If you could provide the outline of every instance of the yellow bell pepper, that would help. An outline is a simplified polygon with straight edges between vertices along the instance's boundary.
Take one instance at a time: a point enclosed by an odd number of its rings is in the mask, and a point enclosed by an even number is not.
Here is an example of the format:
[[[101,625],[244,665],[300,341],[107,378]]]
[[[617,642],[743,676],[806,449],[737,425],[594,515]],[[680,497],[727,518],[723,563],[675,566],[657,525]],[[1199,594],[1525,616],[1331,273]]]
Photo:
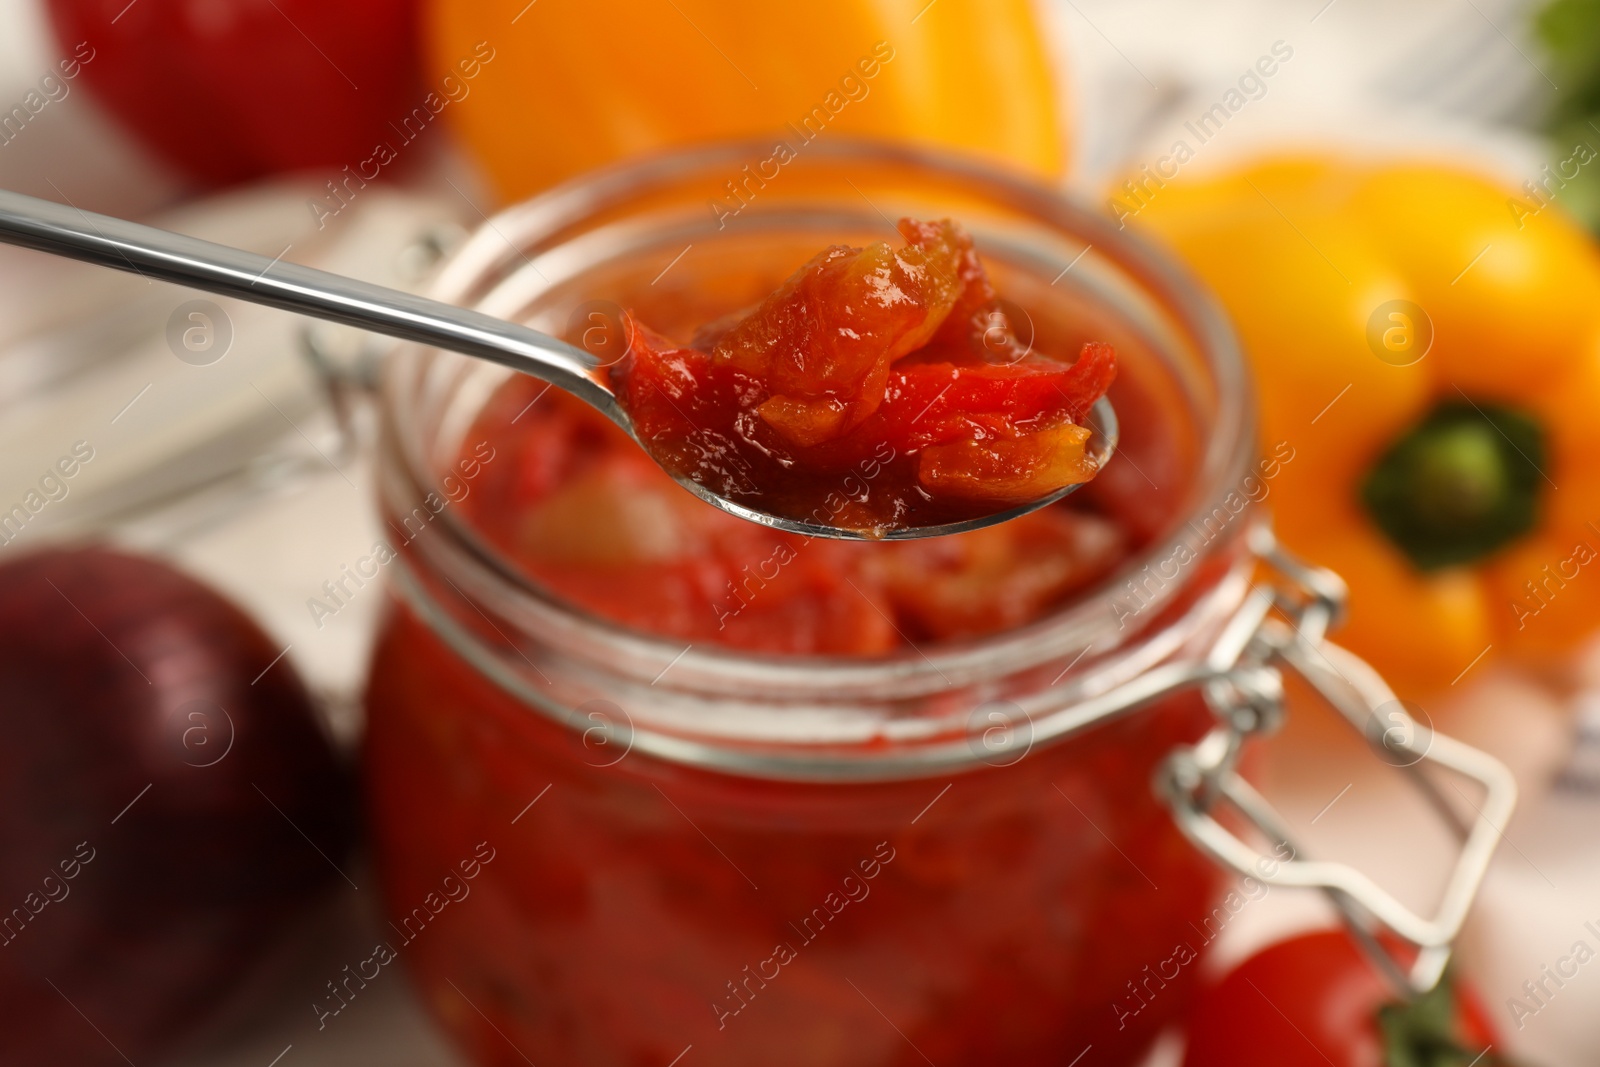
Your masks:
[[[450,109],[450,119],[504,198],[519,198],[597,166],[645,151],[717,140],[756,137],[784,138],[797,149],[814,137],[871,136],[964,150],[1048,177],[1062,171],[1064,150],[1051,71],[1029,0],[814,0],[803,3],[730,3],[718,0],[431,0],[426,12],[429,60],[442,75],[489,46],[494,58]]]
[[[1557,207],[1532,213],[1520,191],[1450,165],[1296,157],[1263,161],[1213,177],[1123,188],[1110,207],[1129,226],[1164,238],[1202,276],[1233,316],[1259,381],[1265,448],[1287,441],[1297,455],[1271,487],[1273,515],[1286,546],[1341,572],[1351,586],[1350,621],[1341,638],[1415,698],[1440,690],[1504,652],[1548,657],[1600,629],[1600,251]]]

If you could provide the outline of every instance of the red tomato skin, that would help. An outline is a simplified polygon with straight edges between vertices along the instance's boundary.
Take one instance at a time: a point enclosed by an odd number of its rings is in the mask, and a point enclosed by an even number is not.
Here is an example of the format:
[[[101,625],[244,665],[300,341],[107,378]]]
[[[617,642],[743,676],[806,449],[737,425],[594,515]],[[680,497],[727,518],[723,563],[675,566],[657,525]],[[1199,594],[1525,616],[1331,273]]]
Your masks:
[[[204,185],[221,186],[284,171],[323,167],[360,169],[382,141],[403,152],[407,138],[392,128],[419,107],[432,119],[421,77],[415,0],[135,0],[47,0],[48,14],[62,50],[70,54],[83,42],[91,49],[77,76],[100,102],[164,160]]]
[[[1243,963],[1198,997],[1189,1023],[1185,1067],[1384,1067],[1385,1055],[1377,1018],[1378,1008],[1394,999],[1391,990],[1346,931],[1336,929],[1303,935],[1272,945]],[[1456,982],[1458,1039],[1474,1048],[1501,1047],[1474,993]]]

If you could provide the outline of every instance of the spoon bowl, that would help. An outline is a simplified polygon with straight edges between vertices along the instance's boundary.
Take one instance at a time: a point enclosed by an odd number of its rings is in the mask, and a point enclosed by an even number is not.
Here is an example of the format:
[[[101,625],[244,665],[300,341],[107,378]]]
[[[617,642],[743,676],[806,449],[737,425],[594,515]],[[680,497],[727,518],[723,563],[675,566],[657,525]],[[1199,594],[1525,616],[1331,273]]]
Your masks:
[[[1038,498],[1004,510],[958,521],[881,530],[836,527],[778,515],[751,508],[718,495],[686,476],[675,473],[665,467],[678,483],[703,500],[739,518],[778,530],[813,537],[824,537],[838,540],[879,541],[912,540],[966,533],[1021,517],[1061,500],[1086,483],[1071,484]],[[1093,432],[1086,445],[1086,451],[1097,470],[1103,469],[1115,453],[1119,437],[1119,423],[1114,409],[1107,399],[1101,397],[1088,413],[1086,426]]]

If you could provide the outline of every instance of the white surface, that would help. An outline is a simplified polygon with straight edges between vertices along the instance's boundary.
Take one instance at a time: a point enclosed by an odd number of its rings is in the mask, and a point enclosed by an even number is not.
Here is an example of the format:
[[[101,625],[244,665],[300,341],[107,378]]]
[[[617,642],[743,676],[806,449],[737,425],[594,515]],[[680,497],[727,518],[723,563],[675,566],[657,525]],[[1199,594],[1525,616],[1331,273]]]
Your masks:
[[[1379,140],[1420,149],[1452,144],[1484,149],[1521,177],[1533,174],[1527,139],[1502,125],[1508,120],[1535,114],[1552,87],[1534,61],[1539,49],[1528,38],[1525,0],[1237,0],[1189,4],[1166,0],[1047,0],[1074,72],[1069,99],[1075,116],[1075,187],[1090,195],[1170,147],[1175,129],[1206,110],[1278,41],[1294,52],[1265,82],[1264,93],[1234,114],[1215,138],[1199,146],[1193,166],[1213,166],[1266,140],[1324,144],[1330,139]]]

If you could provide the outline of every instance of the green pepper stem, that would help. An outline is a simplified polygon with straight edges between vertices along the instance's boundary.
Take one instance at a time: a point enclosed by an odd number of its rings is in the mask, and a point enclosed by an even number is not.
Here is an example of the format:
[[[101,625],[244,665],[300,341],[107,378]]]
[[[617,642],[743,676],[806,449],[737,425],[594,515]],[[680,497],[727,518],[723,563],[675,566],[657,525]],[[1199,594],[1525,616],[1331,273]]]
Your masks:
[[[1360,500],[1379,529],[1423,572],[1474,563],[1490,555],[1536,527],[1540,516],[1545,452],[1543,428],[1530,414],[1504,405],[1445,400],[1420,423],[1397,439],[1379,458],[1360,487]]]

